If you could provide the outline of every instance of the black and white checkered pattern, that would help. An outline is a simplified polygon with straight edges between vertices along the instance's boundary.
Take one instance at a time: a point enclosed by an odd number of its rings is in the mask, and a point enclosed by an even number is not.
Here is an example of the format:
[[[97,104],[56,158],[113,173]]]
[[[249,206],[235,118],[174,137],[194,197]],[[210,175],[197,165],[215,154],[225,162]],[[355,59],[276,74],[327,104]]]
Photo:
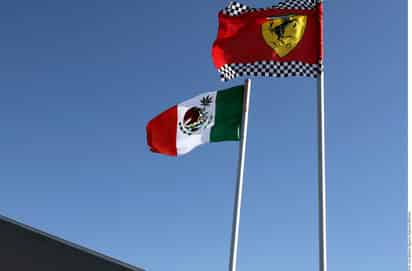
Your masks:
[[[253,9],[248,7],[248,6],[242,4],[234,1],[231,1],[227,7],[226,7],[222,10],[223,14],[230,16],[238,16],[245,13],[253,11]]]
[[[282,2],[281,2],[276,5],[272,6],[272,8],[285,9],[295,9],[306,10],[315,8],[317,1],[315,0],[287,0]]]
[[[229,16],[238,16],[249,12],[266,10],[271,9],[295,9],[306,10],[315,8],[317,0],[286,0],[270,7],[255,9],[257,8],[252,8],[248,6],[235,1],[231,1],[228,6],[223,9],[222,13]]]
[[[303,62],[297,61],[284,62],[268,61],[258,61],[251,63],[238,63],[226,64],[218,69],[222,81],[226,81],[242,76],[254,76],[277,77],[302,76],[313,77],[317,77],[322,71],[323,67],[321,62],[318,64],[308,64]]]

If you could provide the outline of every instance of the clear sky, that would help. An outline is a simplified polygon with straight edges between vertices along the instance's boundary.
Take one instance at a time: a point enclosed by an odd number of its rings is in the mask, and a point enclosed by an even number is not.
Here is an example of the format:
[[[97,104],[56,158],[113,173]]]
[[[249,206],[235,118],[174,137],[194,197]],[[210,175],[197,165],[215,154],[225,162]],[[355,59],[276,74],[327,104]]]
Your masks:
[[[217,34],[217,13],[228,1],[171,1],[93,0],[49,1],[14,0],[1,3],[0,15],[0,213],[27,224],[148,270],[173,270],[186,271],[227,270],[237,160],[238,142],[228,142],[205,145],[182,157],[174,158],[151,153],[146,146],[145,126],[150,119],[168,107],[203,92],[225,88],[243,83],[243,79],[222,83],[211,61],[211,45]],[[324,3],[325,60],[327,207],[329,269],[336,271],[359,270],[405,270],[407,262],[407,118],[406,34],[407,1],[328,0]],[[253,77],[239,248],[238,271],[262,270],[315,271],[317,266],[316,80],[296,77],[284,79]],[[270,6],[275,2],[244,0],[245,4],[256,7]]]

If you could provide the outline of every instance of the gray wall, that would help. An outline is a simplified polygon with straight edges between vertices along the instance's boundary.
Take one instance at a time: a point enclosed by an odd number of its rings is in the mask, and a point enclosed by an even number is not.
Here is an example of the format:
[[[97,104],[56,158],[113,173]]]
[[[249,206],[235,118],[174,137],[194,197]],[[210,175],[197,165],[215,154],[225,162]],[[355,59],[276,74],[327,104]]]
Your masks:
[[[23,226],[16,224],[9,220],[5,220],[0,217],[0,270],[15,271],[79,271],[83,270],[92,271],[119,271],[142,270],[125,264],[119,263],[113,260],[76,248],[67,243],[56,240],[41,233],[32,230]]]

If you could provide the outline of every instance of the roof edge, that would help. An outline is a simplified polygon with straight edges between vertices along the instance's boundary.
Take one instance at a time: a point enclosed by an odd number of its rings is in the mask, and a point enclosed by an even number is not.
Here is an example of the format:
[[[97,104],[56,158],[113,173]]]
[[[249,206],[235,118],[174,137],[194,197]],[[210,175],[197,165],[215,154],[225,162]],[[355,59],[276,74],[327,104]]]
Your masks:
[[[91,249],[82,246],[53,235],[32,227],[28,225],[21,223],[13,219],[7,217],[0,214],[0,220],[4,221],[25,229],[34,233],[38,234],[47,238],[63,244],[81,251],[95,256],[102,259],[110,262],[130,269],[134,271],[146,271],[140,268],[121,261]]]

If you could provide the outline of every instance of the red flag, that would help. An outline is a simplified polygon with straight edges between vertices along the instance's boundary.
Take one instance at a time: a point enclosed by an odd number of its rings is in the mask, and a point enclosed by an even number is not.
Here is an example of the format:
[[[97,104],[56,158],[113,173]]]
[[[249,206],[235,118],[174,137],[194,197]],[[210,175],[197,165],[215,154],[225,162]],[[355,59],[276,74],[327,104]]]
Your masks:
[[[274,76],[278,77],[295,76],[307,76],[316,77],[320,74],[322,67],[322,5],[314,0],[287,0],[272,7],[259,9],[252,8],[233,1],[219,13],[219,25],[217,38],[213,44],[212,55],[214,63],[223,80],[229,80],[239,76]]]

